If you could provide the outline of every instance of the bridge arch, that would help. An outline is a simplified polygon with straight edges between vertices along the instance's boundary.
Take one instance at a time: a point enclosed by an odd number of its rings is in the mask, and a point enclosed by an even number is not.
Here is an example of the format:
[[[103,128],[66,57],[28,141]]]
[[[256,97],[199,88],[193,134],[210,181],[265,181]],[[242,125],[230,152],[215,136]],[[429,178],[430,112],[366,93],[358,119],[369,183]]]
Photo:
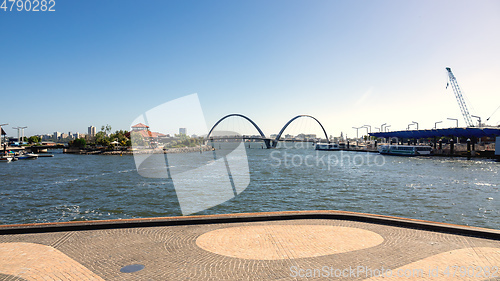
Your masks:
[[[323,131],[325,135],[325,137],[328,143],[330,143],[330,141],[326,132],[326,131],[323,126],[319,121],[319,120],[314,117],[310,115],[299,115],[297,116],[296,116],[287,122],[278,134],[273,142],[272,147],[274,148],[276,147],[278,142],[286,128],[294,121],[299,118],[304,117],[312,118],[313,119],[319,124]]]
[[[249,118],[241,114],[228,114],[217,121],[210,130],[206,138],[209,139],[212,132],[219,123],[220,123],[227,118],[235,116],[244,118],[245,119],[251,123],[258,131],[262,138],[264,139],[266,138],[265,135],[255,122],[253,121]]]

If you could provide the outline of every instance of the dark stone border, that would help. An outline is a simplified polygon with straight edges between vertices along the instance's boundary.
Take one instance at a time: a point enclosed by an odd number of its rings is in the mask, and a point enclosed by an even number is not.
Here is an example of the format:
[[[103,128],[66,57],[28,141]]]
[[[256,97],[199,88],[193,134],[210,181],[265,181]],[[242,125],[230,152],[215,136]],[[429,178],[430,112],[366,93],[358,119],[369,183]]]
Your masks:
[[[134,228],[168,226],[213,224],[231,223],[252,222],[297,220],[302,219],[329,219],[355,221],[390,226],[399,227],[468,236],[490,239],[495,240],[500,240],[500,231],[498,230],[465,226],[443,223],[412,219],[387,216],[341,211],[293,211],[287,212],[249,213],[196,216],[130,219],[75,222],[47,223],[34,224],[0,225],[0,235],[55,232],[109,229]]]

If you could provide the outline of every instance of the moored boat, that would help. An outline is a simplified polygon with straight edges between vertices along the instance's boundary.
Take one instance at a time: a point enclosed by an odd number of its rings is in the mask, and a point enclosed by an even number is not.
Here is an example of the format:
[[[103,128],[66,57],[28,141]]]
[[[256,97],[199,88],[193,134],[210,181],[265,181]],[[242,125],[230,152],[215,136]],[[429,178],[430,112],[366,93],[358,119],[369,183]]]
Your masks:
[[[333,151],[340,150],[340,148],[338,144],[334,143],[316,143],[315,148],[315,150],[320,150]]]
[[[39,155],[38,154],[30,153],[24,153],[22,154],[21,154],[17,156],[16,157],[16,158],[21,160],[30,159],[37,159]]]
[[[0,156],[0,162],[8,162],[12,161],[12,157],[8,156]]]
[[[379,146],[379,153],[383,154],[392,155],[410,156],[427,155],[431,155],[432,153],[432,147],[428,146],[410,145],[383,145]]]

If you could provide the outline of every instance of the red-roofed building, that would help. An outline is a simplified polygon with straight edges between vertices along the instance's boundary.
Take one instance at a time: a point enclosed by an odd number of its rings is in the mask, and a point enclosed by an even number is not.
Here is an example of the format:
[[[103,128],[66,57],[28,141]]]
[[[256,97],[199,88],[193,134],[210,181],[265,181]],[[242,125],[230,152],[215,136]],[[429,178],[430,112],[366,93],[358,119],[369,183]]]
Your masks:
[[[144,130],[138,131],[133,130],[136,132],[140,133],[144,138],[148,137],[157,138],[161,137],[165,137],[167,135],[160,133],[156,132],[152,132],[148,130]]]
[[[146,125],[142,123],[139,123],[131,127],[132,129],[132,131],[138,131],[149,130],[149,126]]]
[[[142,123],[139,123],[131,127],[132,128],[131,132],[128,132],[125,136],[130,139],[131,137],[131,133],[139,133],[142,138],[148,143],[149,143],[151,147],[156,147],[158,144],[159,138],[163,138],[168,137],[167,135],[157,132],[153,132],[149,130],[149,126],[146,125]]]

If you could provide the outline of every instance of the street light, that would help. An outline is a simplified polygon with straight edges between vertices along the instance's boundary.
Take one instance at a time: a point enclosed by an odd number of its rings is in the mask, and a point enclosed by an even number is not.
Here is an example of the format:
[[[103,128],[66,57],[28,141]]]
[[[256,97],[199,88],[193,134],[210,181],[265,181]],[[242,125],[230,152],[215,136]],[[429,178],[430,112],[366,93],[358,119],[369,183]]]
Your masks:
[[[374,128],[379,130],[379,132],[381,132],[381,128],[377,127]]]
[[[471,115],[471,117],[478,118],[479,127],[481,127],[481,118],[478,116]]]
[[[435,121],[435,125],[434,129],[437,129],[437,125],[438,123],[442,123],[442,121],[437,121],[436,123]]]
[[[458,119],[452,118],[446,118],[449,120],[455,120],[456,122],[456,126],[458,129]]]
[[[358,140],[358,130],[362,127],[353,127],[351,128],[356,129],[356,134]]]
[[[388,123],[385,123],[381,125],[380,128],[381,131],[384,131],[384,128],[383,127]]]
[[[23,139],[24,141],[24,129],[29,127],[25,126],[23,127],[13,127],[13,129],[17,129],[18,131],[18,140],[21,146]]]
[[[12,128],[17,130],[17,133],[18,141],[21,141],[19,140],[20,138],[20,131],[21,127],[12,127]]]
[[[367,130],[367,134],[369,138],[372,137],[368,134],[371,133],[371,126],[369,125],[363,125],[362,127],[366,128]]]
[[[387,125],[386,127],[385,125],[385,132],[387,132],[389,127],[391,127],[391,125]]]
[[[419,126],[417,122],[413,121],[411,122],[415,124],[416,124],[417,130],[419,129]]]
[[[8,124],[0,124],[0,148],[3,144],[2,139],[2,126],[10,125]]]
[[[358,144],[359,137],[358,134],[358,130],[362,127],[351,127],[355,129],[356,129],[356,147]]]

